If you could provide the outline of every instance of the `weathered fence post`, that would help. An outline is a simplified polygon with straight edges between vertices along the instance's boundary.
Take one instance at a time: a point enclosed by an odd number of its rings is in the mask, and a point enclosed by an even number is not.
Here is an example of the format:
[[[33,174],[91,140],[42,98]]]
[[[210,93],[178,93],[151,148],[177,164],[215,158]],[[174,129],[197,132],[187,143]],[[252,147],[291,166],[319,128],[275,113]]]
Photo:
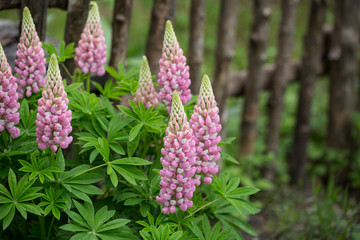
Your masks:
[[[268,104],[269,120],[268,120],[266,141],[267,151],[276,151],[278,147],[279,136],[283,109],[284,93],[286,85],[291,73],[291,56],[292,50],[293,34],[295,27],[296,7],[299,0],[282,0],[281,5],[282,18],[281,20],[278,38],[278,51],[275,64],[275,71],[273,76],[272,91]]]
[[[234,56],[234,48],[236,37],[236,32],[238,16],[239,2],[238,0],[222,0],[221,3],[220,17],[218,21],[217,42],[216,48],[216,52],[214,78],[213,88],[215,95],[220,111],[224,110],[226,103],[227,90],[228,90],[227,86],[230,73],[231,62]]]
[[[335,21],[331,47],[329,57],[331,62],[330,75],[330,89],[329,116],[327,136],[327,142],[330,147],[337,149],[349,149],[352,145],[352,138],[351,134],[352,124],[352,115],[355,105],[355,83],[358,76],[358,63],[357,59],[359,52],[359,35],[360,25],[358,19],[360,4],[359,0],[337,0],[335,3]]]
[[[151,22],[146,45],[146,54],[152,74],[157,74],[159,70],[159,61],[161,57],[162,48],[164,31],[165,27],[165,23],[168,19],[171,6],[173,0],[154,0],[152,12]]]
[[[206,4],[206,0],[192,0],[191,6],[190,17],[190,34],[189,41],[188,58],[188,62],[190,69],[191,87],[192,93],[197,94],[200,88],[201,81],[200,77],[201,73],[201,67],[203,60],[204,39],[205,31]]]
[[[323,33],[322,29],[325,21],[325,13],[327,4],[327,0],[312,0],[310,10],[310,15],[308,21],[308,26],[307,33],[304,40],[304,48],[302,60],[302,66],[300,80],[300,90],[297,111],[297,115],[294,138],[292,156],[290,166],[291,182],[294,183],[298,181],[304,174],[307,158],[307,145],[310,133],[310,124],[311,106],[313,91],[313,85],[321,69],[321,62],[323,42]]]
[[[112,28],[112,39],[111,56],[109,65],[117,68],[117,64],[121,61],[126,66],[126,59],[128,43],[129,33],[130,22],[131,18],[132,0],[116,0],[114,8]]]
[[[245,98],[244,107],[242,115],[241,131],[240,152],[241,155],[253,154],[257,131],[257,121],[259,113],[259,102],[258,104],[263,78],[263,65],[266,55],[266,49],[271,11],[271,0],[255,0],[253,7],[253,21],[250,34],[248,58],[249,62],[248,73],[245,90]]]
[[[43,41],[45,40],[46,30],[46,20],[47,16],[48,0],[21,0],[21,11],[24,7],[28,7],[31,13],[37,31],[39,36],[40,40]],[[21,17],[22,15],[22,10],[21,12]]]
[[[87,19],[89,4],[90,0],[68,0],[67,15],[65,33],[64,37],[66,44],[73,43],[77,44],[79,40]],[[69,70],[72,74],[76,67],[75,63],[73,59],[70,59],[65,62],[65,65]],[[68,82],[72,79],[67,78]]]

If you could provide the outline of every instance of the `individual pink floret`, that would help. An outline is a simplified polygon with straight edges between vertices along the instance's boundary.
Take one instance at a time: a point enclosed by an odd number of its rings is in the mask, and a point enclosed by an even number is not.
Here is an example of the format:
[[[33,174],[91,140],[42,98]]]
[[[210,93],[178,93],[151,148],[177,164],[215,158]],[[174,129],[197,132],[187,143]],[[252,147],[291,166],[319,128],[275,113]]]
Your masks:
[[[215,175],[218,171],[218,166],[217,162],[220,158],[220,151],[221,149],[218,145],[221,140],[221,136],[218,135],[221,130],[220,118],[218,112],[219,112],[209,78],[206,74],[203,78],[197,103],[194,108],[194,111],[189,121],[192,129],[193,130],[196,143],[196,174],[195,178],[200,180],[201,176],[200,173],[206,174],[202,181],[207,184],[211,184],[213,175]]]
[[[86,24],[81,35],[81,38],[78,43],[78,46],[75,51],[76,54],[74,58],[77,65],[85,74],[90,73],[94,73],[100,76],[104,75],[105,73],[104,65],[106,61],[106,48],[104,34],[102,29],[98,6],[95,2],[90,2],[90,9],[87,20]]]
[[[44,51],[40,40],[36,31],[34,23],[29,10],[26,6],[23,10],[22,28],[19,42],[17,48],[15,64],[15,71],[19,77],[16,79],[18,86],[17,90],[20,99],[24,97],[24,92],[28,98],[34,93],[38,93],[40,88],[45,84],[45,80],[44,75],[46,71],[46,60],[44,56]]]
[[[189,88],[191,81],[189,77],[189,66],[186,65],[186,58],[183,54],[183,51],[180,47],[175,35],[171,22],[167,20],[166,25],[162,53],[162,57],[159,62],[160,67],[160,71],[158,74],[158,83],[161,88],[158,94],[158,99],[164,104],[168,106],[168,111],[170,114],[170,110],[173,92],[176,91],[180,96],[181,101],[183,105],[191,99],[191,91]]]
[[[17,102],[18,98],[17,88],[18,88],[16,81],[11,72],[11,69],[9,65],[1,44],[0,45],[0,133],[7,129],[10,134],[12,138],[16,138],[20,135],[20,131],[16,126],[19,122],[19,112],[20,104]]]
[[[139,79],[138,83],[139,87],[136,92],[135,95],[134,101],[136,102],[141,101],[147,109],[151,106],[156,107],[158,104],[157,94],[152,81],[151,74],[148,62],[146,57],[144,55],[143,58],[140,68]]]
[[[194,165],[196,161],[194,156],[195,152],[195,141],[193,136],[193,132],[189,124],[182,104],[179,96],[177,92],[174,92],[172,102],[171,113],[169,122],[164,139],[164,146],[161,150],[163,156],[160,158],[163,168],[160,172],[161,179],[160,184],[161,189],[159,195],[155,199],[165,207],[161,210],[164,214],[168,213],[174,213],[176,209],[176,206],[179,206],[180,210],[185,211],[193,206],[193,202],[191,200],[196,187],[201,181],[193,178],[197,168]]]
[[[69,101],[65,91],[56,56],[53,54],[50,59],[50,61],[46,79],[46,83],[43,90],[42,95],[38,102],[38,110],[36,124],[37,125],[36,134],[38,146],[41,150],[45,150],[49,145],[54,153],[57,151],[58,146],[64,149],[72,142],[73,138],[72,136],[68,136],[72,129],[71,124],[71,110],[68,110],[68,105]]]

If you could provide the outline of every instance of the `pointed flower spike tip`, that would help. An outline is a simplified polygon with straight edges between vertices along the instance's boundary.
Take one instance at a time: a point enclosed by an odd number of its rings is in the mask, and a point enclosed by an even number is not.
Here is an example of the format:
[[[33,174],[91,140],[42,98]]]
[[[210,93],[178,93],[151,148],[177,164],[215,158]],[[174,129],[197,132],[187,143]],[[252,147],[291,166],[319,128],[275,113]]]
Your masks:
[[[163,168],[160,172],[161,179],[160,184],[161,189],[159,195],[155,199],[164,206],[162,210],[163,214],[170,213],[174,213],[177,205],[182,211],[185,211],[193,206],[192,198],[197,184],[200,181],[193,178],[197,168],[194,165],[196,160],[194,156],[196,150],[195,147],[195,141],[193,136],[193,132],[187,121],[185,112],[178,93],[174,91],[172,102],[171,113],[169,123],[164,140],[164,147],[161,151],[162,155],[160,159]]]
[[[164,44],[169,45],[173,45],[177,40],[173,27],[170,20],[167,20],[165,30],[164,40]]]
[[[106,61],[106,48],[104,34],[102,29],[99,11],[97,3],[92,1],[90,4],[90,8],[86,24],[81,35],[81,38],[78,43],[78,46],[75,51],[75,55],[74,59],[77,65],[85,74],[89,73],[93,73],[101,76],[105,74],[105,70],[104,65]]]
[[[42,95],[38,102],[38,111],[36,123],[37,127],[36,132],[36,141],[40,149],[44,150],[49,146],[53,152],[57,151],[58,147],[67,148],[73,139],[72,136],[68,136],[72,130],[71,123],[71,110],[68,110],[68,105],[69,101],[65,92],[56,56],[51,54],[47,77],[46,84],[43,90]]]
[[[20,131],[16,126],[19,122],[19,112],[20,104],[17,102],[18,98],[16,79],[13,76],[4,51],[0,43],[0,134],[6,128],[10,134],[12,138],[16,138],[20,135]]]
[[[46,61],[44,55],[44,51],[40,40],[36,31],[34,23],[29,9],[26,6],[23,11],[22,25],[20,39],[17,48],[15,64],[15,68],[14,69],[18,76],[16,79],[18,86],[17,92],[18,91],[19,98],[23,98],[25,94],[28,98],[34,93],[38,93],[40,88],[44,85],[45,81],[46,65]]]
[[[158,95],[158,99],[165,105],[168,106],[168,112],[170,115],[171,108],[171,104],[172,94],[174,91],[178,92],[182,103],[184,104],[191,99],[191,92],[189,88],[191,82],[189,72],[189,67],[186,63],[186,58],[183,54],[183,51],[180,47],[175,34],[174,30],[170,21],[166,22],[162,54],[162,58],[159,60],[160,70],[158,74],[158,82],[160,87],[160,91]]]
[[[139,87],[136,92],[135,95],[134,101],[137,102],[141,101],[147,109],[151,106],[157,107],[158,103],[157,94],[153,84],[150,70],[148,62],[146,57],[144,55],[141,63],[138,83]]]
[[[216,103],[210,80],[206,74],[203,78],[197,103],[194,108],[194,112],[189,121],[191,127],[194,132],[194,137],[196,144],[196,172],[195,179],[201,179],[201,173],[204,175],[203,182],[209,185],[212,181],[212,177],[218,172],[218,167],[217,162],[220,158],[220,152],[221,148],[218,145],[222,138],[218,135],[221,130],[220,118],[218,114],[219,110]]]

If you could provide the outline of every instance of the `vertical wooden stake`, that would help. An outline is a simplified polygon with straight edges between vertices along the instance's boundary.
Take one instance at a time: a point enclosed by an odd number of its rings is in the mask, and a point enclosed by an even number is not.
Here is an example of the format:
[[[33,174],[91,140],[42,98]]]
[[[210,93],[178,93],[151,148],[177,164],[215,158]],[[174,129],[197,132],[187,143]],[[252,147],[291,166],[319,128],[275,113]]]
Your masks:
[[[191,86],[190,86],[193,93],[196,94],[199,92],[201,81],[201,67],[203,60],[204,39],[205,31],[206,2],[205,0],[192,0],[190,16],[190,34],[189,43],[188,58],[188,62],[190,69]]]
[[[282,0],[281,6],[282,18],[281,20],[278,38],[278,52],[275,64],[275,71],[273,77],[272,92],[268,103],[269,119],[267,127],[267,136],[266,141],[267,151],[276,151],[278,147],[279,136],[283,109],[284,93],[287,81],[290,77],[291,65],[291,59],[293,36],[295,26],[296,8],[298,0]]]
[[[22,18],[22,10],[24,7],[28,7],[34,21],[35,26],[39,36],[40,40],[43,41],[45,40],[46,32],[46,20],[47,16],[48,0],[21,0],[21,20]]]
[[[223,113],[226,104],[227,90],[227,85],[229,80],[229,76],[231,64],[231,62],[234,56],[234,48],[236,37],[237,22],[238,18],[239,0],[222,0],[221,3],[220,17],[218,23],[217,41],[216,52],[214,78],[213,88],[220,112]]]
[[[313,85],[321,69],[321,62],[323,43],[323,36],[322,31],[325,19],[325,13],[327,4],[327,0],[312,0],[311,4],[310,15],[308,19],[308,26],[307,33],[304,40],[304,53],[302,59],[302,67],[300,79],[300,90],[297,111],[297,115],[294,138],[292,156],[290,166],[291,182],[294,183],[298,181],[304,174],[307,160],[307,146],[310,133],[310,124],[311,106],[313,91]]]
[[[126,59],[128,43],[129,33],[130,22],[131,18],[132,0],[116,0],[114,10],[113,16],[112,31],[112,39],[111,56],[109,65],[117,68],[118,62],[122,61],[125,66],[126,64]]]
[[[327,143],[331,147],[337,149],[350,149],[353,144],[351,133],[352,127],[352,115],[355,103],[355,84],[358,74],[359,35],[360,25],[358,17],[360,6],[360,1],[356,0],[337,0],[335,3],[335,24],[332,38],[332,42],[329,57],[331,62],[330,75],[330,90],[329,115]]]
[[[272,12],[271,5],[271,0],[254,0],[253,13],[254,18],[253,20],[249,42],[249,48],[248,57],[249,63],[248,72],[248,76],[245,89],[245,96],[244,107],[242,117],[241,130],[240,153],[242,155],[248,155],[253,153],[257,131],[257,121],[259,113],[259,98],[263,77],[263,65],[266,55],[266,48],[268,36],[268,32],[271,12]]]
[[[157,74],[159,71],[159,61],[161,57],[163,38],[165,27],[165,23],[168,18],[171,6],[171,0],[154,0],[152,12],[151,22],[146,45],[146,54],[152,74]]]

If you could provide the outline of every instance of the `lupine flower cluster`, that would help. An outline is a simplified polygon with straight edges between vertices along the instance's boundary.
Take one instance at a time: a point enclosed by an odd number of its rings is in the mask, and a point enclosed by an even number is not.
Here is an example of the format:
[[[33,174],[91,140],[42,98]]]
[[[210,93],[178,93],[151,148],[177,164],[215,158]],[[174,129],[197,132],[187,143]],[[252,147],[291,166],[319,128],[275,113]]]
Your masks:
[[[34,23],[29,10],[26,6],[23,11],[22,28],[21,33],[20,40],[17,47],[18,48],[16,54],[17,58],[15,61],[15,71],[18,76],[17,81],[18,87],[17,91],[20,99],[24,97],[24,92],[28,98],[34,93],[38,93],[40,88],[45,84],[45,80],[44,75],[46,71],[46,61],[44,57],[44,51],[40,40],[36,31]]]
[[[179,96],[177,92],[174,92],[173,95],[171,111],[168,127],[166,130],[166,136],[164,139],[164,147],[161,151],[163,155],[160,160],[164,168],[160,172],[161,180],[160,184],[161,188],[159,196],[155,199],[165,207],[161,210],[164,214],[168,213],[174,213],[177,205],[183,211],[185,211],[193,206],[191,199],[197,186],[201,180],[193,178],[197,168],[194,165],[196,161],[195,155],[195,141],[193,137],[193,132],[189,124],[182,104]]]
[[[166,26],[163,45],[162,53],[162,57],[159,62],[160,67],[160,71],[158,74],[158,83],[161,88],[158,94],[158,99],[164,104],[168,106],[168,111],[170,114],[170,110],[173,92],[176,91],[180,96],[183,105],[191,99],[191,91],[189,88],[191,82],[189,77],[189,66],[186,65],[186,58],[183,54],[183,51],[180,47],[176,37],[172,26],[170,21],[166,21]]]
[[[139,87],[136,92],[135,95],[134,101],[136,102],[140,101],[144,104],[147,109],[151,106],[157,107],[158,103],[157,94],[152,81],[151,74],[148,62],[146,57],[144,55],[143,58],[140,68],[139,79],[138,83]]]
[[[203,179],[203,183],[210,184],[212,181],[212,176],[218,172],[218,166],[216,163],[220,158],[220,151],[221,149],[218,145],[222,138],[218,134],[221,130],[219,111],[218,106],[217,108],[215,98],[210,81],[206,74],[203,78],[197,103],[194,108],[194,111],[189,121],[192,129],[193,130],[196,143],[196,166],[198,174],[202,173],[206,175]]]
[[[18,100],[17,85],[16,80],[11,73],[11,69],[9,65],[1,44],[0,45],[0,133],[5,130],[5,126],[6,127],[12,138],[16,138],[20,135],[20,131],[16,126],[19,122],[19,115],[18,111],[21,105],[16,101]]]
[[[104,65],[106,61],[106,48],[104,34],[102,29],[100,17],[98,7],[95,1],[90,3],[90,8],[86,24],[81,35],[81,38],[78,43],[78,46],[75,51],[76,55],[74,59],[77,65],[85,74],[90,73],[95,73],[99,76],[103,76],[105,72]]]
[[[207,184],[211,184],[212,178],[218,171],[218,166],[216,162],[220,159],[220,152],[221,148],[218,145],[222,138],[218,135],[221,130],[219,112],[209,78],[206,74],[202,81],[199,96],[192,115],[188,124],[187,119],[183,106],[191,98],[189,86],[190,85],[189,72],[189,68],[186,64],[186,59],[176,39],[174,31],[169,20],[166,24],[162,57],[160,61],[160,71],[158,75],[158,82],[161,88],[158,97],[161,102],[168,106],[168,111],[170,115],[169,125],[166,131],[166,136],[164,139],[164,147],[161,151],[163,156],[160,160],[164,168],[160,172],[161,180],[160,184],[161,190],[156,200],[164,206],[162,210],[164,214],[169,213],[174,213],[178,205],[181,211],[185,211],[193,205],[191,199],[195,190],[201,183],[202,174],[204,174],[203,182]]]
[[[67,135],[73,130],[70,124],[71,120],[71,110],[68,110],[68,105],[69,101],[65,91],[56,57],[53,53],[51,57],[47,74],[46,81],[42,95],[38,102],[38,110],[36,124],[37,125],[36,134],[38,146],[41,150],[45,150],[49,145],[54,153],[60,145],[61,148],[67,148],[72,141],[73,137]]]

